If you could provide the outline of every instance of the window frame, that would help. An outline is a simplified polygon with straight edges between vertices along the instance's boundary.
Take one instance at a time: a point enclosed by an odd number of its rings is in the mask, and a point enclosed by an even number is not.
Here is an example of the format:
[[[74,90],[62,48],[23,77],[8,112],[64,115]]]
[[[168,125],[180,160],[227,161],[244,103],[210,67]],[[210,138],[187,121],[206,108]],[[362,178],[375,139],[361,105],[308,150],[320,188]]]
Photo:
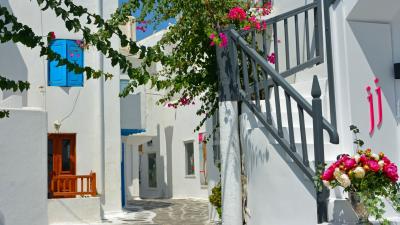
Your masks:
[[[185,154],[185,177],[188,178],[195,178],[196,176],[196,168],[195,155],[195,151],[194,147],[195,145],[195,141],[193,140],[188,140],[183,142],[184,144]],[[191,144],[192,145],[192,149],[193,165],[192,173],[189,174],[189,168],[188,155],[188,151],[187,144]]]
[[[60,66],[61,67],[65,67],[61,69],[63,74],[59,75],[63,77],[63,82],[62,84],[56,83],[51,84],[53,83],[50,82],[56,78],[52,78],[52,76],[56,77],[58,75],[52,73],[52,68],[54,68],[50,65],[53,63],[53,60],[48,60],[47,67],[47,86],[52,87],[83,87],[85,82],[84,75],[84,73],[77,74],[76,75],[74,71],[69,71],[66,65]],[[69,43],[79,41],[79,39],[65,39],[59,38],[61,39],[55,39],[49,44],[49,48],[53,50],[51,46],[57,42],[62,42],[63,40],[65,47],[65,53],[61,54],[61,56],[70,61],[69,59],[70,57],[68,54],[69,47]],[[82,67],[85,67],[85,53],[84,49],[79,46],[76,46],[81,49],[81,54],[80,61],[82,61]],[[79,81],[74,82],[72,78],[69,77],[73,75],[74,73],[74,76],[80,76]]]

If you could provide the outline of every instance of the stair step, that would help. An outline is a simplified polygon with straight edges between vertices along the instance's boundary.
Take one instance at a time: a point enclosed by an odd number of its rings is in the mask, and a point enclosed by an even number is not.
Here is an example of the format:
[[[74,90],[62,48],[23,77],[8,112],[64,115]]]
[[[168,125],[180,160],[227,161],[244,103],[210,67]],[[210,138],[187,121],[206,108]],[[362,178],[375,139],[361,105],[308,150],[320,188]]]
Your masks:
[[[342,153],[338,147],[339,146],[328,143],[325,143],[324,145],[325,161],[335,161],[338,155]],[[307,148],[308,158],[309,162],[314,161],[314,144],[307,144]],[[296,149],[296,152],[300,155],[302,155],[302,146],[300,143],[296,143],[295,145]],[[270,144],[277,145],[279,145],[278,144],[276,141]]]

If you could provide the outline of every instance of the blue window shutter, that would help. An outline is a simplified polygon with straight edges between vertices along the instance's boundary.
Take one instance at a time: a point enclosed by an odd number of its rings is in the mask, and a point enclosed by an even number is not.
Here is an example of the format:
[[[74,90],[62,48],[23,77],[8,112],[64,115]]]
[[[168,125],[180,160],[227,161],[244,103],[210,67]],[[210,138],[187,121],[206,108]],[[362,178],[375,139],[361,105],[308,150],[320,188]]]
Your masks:
[[[75,63],[82,67],[84,66],[83,63],[84,58],[83,49],[77,44],[75,40],[67,40],[67,58],[71,63]],[[68,86],[83,86],[83,74],[81,73],[76,74],[74,70],[70,71],[67,71],[67,78]]]
[[[48,85],[51,86],[67,86],[67,82],[66,75],[67,70],[66,65],[61,66],[57,66],[58,62],[59,61],[50,61],[49,63],[49,67],[48,74],[49,72],[48,79]],[[64,40],[54,40],[51,44],[50,48],[53,52],[58,53],[61,57],[66,58],[66,41]]]

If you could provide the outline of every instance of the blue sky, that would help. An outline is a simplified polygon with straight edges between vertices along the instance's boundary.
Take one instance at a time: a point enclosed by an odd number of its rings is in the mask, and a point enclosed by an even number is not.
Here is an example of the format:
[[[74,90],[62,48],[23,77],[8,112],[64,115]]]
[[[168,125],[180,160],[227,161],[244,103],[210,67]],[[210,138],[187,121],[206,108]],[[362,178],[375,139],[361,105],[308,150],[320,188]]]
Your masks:
[[[136,35],[137,41],[139,41],[147,37],[156,32],[166,28],[170,23],[174,24],[175,23],[175,19],[171,19],[173,20],[166,21],[160,24],[154,29],[153,28],[154,24],[151,24],[147,25],[147,30],[144,32],[137,30]],[[134,17],[138,17],[139,13],[140,15],[140,9],[133,14]],[[119,0],[119,4],[121,4],[127,0]],[[151,15],[147,18],[145,19],[150,19],[151,17]]]

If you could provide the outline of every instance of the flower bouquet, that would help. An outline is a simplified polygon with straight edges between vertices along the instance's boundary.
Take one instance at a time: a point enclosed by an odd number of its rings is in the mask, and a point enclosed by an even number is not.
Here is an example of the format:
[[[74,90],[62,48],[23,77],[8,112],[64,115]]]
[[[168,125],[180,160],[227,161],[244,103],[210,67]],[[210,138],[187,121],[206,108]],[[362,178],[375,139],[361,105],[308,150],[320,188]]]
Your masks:
[[[338,156],[338,160],[328,167],[320,176],[323,184],[330,189],[340,186],[344,188],[344,191],[349,192],[349,199],[353,207],[359,218],[359,222],[363,224],[369,224],[368,219],[369,215],[373,216],[383,224],[390,224],[383,216],[385,209],[384,198],[391,202],[396,211],[400,211],[400,202],[398,197],[399,189],[397,182],[399,178],[397,167],[382,151],[378,154],[373,153],[371,149],[362,150],[360,149],[355,156],[350,156],[345,154]],[[356,139],[355,143],[361,148],[363,144],[362,140]],[[357,135],[358,129],[352,125],[352,131]]]

